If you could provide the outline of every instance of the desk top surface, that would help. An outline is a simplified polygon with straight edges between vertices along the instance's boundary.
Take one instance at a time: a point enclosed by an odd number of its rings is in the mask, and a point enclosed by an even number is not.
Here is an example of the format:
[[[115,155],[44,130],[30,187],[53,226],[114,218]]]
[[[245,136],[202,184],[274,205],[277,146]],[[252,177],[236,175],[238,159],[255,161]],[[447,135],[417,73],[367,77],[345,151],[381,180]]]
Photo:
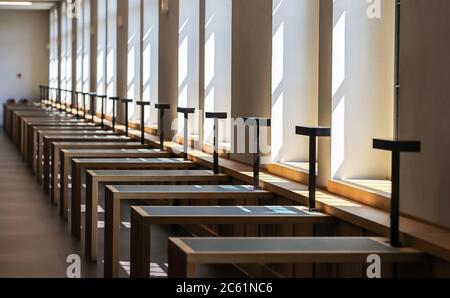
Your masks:
[[[54,131],[59,133],[61,131],[83,130],[98,130],[107,131],[102,129],[98,126],[94,126],[83,124],[75,123],[77,124],[62,124],[58,126],[41,126],[40,124],[33,127],[36,131],[41,132]],[[51,124],[54,125],[56,124]]]
[[[200,193],[215,193],[219,194],[234,193],[268,193],[265,190],[253,189],[253,186],[249,185],[116,185],[114,186],[109,186],[117,192],[126,193],[181,193],[185,194],[187,193],[191,194]]]
[[[131,139],[127,137],[123,136],[113,135],[81,135],[75,136],[68,134],[70,135],[45,135],[44,137],[45,139],[54,140],[130,140],[131,142]]]
[[[124,149],[126,148],[120,149],[99,149],[93,148],[95,149],[62,149],[61,151],[67,155],[77,155],[77,154],[81,155],[86,154],[98,155],[105,154],[103,155],[112,154],[154,154],[171,155],[170,153],[166,152],[162,152],[158,149],[148,149],[144,148],[140,149]]]
[[[95,135],[102,136],[116,136],[117,134],[112,132],[100,130],[62,130],[60,131],[40,131],[40,132],[43,137],[50,136],[59,136],[57,135],[64,136],[84,136],[82,135],[91,136]]]
[[[134,142],[130,140],[130,142],[124,142],[120,143],[114,142],[105,142],[101,143],[89,142],[90,143],[82,142],[75,142],[77,141],[69,142],[52,142],[55,147],[68,149],[85,148],[87,149],[94,148],[98,147],[103,148],[110,146],[114,147],[118,146],[129,147],[127,146],[133,147],[144,148],[149,146],[147,145],[142,145],[142,143],[138,142]]]
[[[187,161],[183,159],[179,158],[82,158],[78,159],[74,159],[73,162],[81,165],[84,164],[100,163],[111,164],[186,164],[191,165],[195,164],[191,161]]]
[[[91,175],[99,177],[128,177],[126,178],[133,177],[149,177],[156,176],[160,177],[185,176],[204,176],[206,177],[215,175],[212,170],[90,170]],[[229,176],[222,174],[217,175],[222,176],[228,177]]]
[[[84,122],[60,122],[56,120],[46,121],[40,121],[30,120],[32,121],[25,120],[25,122],[29,125],[33,126],[34,129],[45,128],[50,128],[55,127],[53,128],[70,127],[80,127],[78,126],[85,127],[93,127],[100,128],[100,126]]]
[[[303,217],[328,217],[328,215],[316,212],[310,212],[306,207],[292,206],[145,206],[141,207],[133,207],[136,208],[140,208],[143,215],[150,217],[157,217],[161,216],[166,217],[185,217],[189,216],[202,217],[212,217],[216,216],[225,217]]]
[[[52,130],[47,130],[45,129],[37,131],[40,133],[44,136],[49,135],[101,135],[116,135],[118,134],[112,131],[108,131],[99,129],[89,129],[79,128],[77,129],[72,129]]]
[[[354,252],[371,254],[400,252],[401,250],[390,246],[387,242],[375,238],[357,237],[353,238],[345,237],[304,237],[300,238],[181,238],[179,239],[194,252],[199,252],[203,253],[210,252],[253,252],[260,253],[269,252],[271,253],[276,252],[285,253],[289,252],[306,253],[349,253]]]

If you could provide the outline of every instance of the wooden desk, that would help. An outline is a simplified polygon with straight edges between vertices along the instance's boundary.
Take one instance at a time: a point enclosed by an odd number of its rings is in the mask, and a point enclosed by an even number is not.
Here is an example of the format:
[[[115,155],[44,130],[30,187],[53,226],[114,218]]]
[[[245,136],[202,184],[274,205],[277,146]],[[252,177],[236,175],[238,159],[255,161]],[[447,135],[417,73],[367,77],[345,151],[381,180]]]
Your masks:
[[[49,111],[19,111],[13,113],[13,124],[17,133],[20,133],[23,120],[26,119],[30,118],[37,119],[50,119],[69,120],[69,119],[74,121],[78,119],[73,118],[73,116],[62,113],[53,112]]]
[[[54,129],[51,127],[47,127],[39,128],[37,125],[36,129],[33,129],[33,155],[36,156],[37,154],[37,158],[35,159],[36,165],[42,163],[42,155],[39,155],[40,153],[42,154],[42,149],[44,145],[44,140],[43,136],[46,134],[59,135],[61,134],[74,136],[78,136],[85,131],[85,135],[97,133],[100,135],[104,135],[103,131],[106,131],[97,126],[88,126],[90,127],[80,126],[84,129],[75,129],[76,132],[65,127],[58,129]],[[116,135],[111,131],[107,131],[106,135]]]
[[[70,193],[69,192],[69,181],[70,169],[69,162],[74,158],[168,158],[172,156],[172,154],[167,152],[162,152],[155,149],[63,149],[61,152],[61,157],[60,170],[55,167],[59,172],[60,180],[59,205],[61,218],[67,219],[68,211],[69,208],[68,203]],[[54,194],[54,198],[58,199],[57,188],[51,190]],[[58,171],[53,172],[54,177],[58,177]]]
[[[80,238],[81,220],[81,186],[82,174],[85,170],[106,169],[125,170],[130,169],[167,169],[182,169],[186,170],[195,168],[197,165],[193,162],[178,158],[127,158],[115,159],[101,158],[97,159],[92,158],[88,159],[72,159],[72,187],[71,210],[71,227],[72,233],[75,237]]]
[[[57,126],[53,123],[49,125],[35,124],[35,122],[31,122],[27,127],[25,131],[25,137],[22,139],[24,140],[23,153],[25,160],[29,166],[32,166],[32,160],[34,160],[37,154],[37,131],[46,129],[51,130],[71,130],[69,131],[78,130],[98,130],[99,127],[84,123],[62,123]]]
[[[3,105],[4,109],[4,117],[3,122],[5,131],[7,132],[8,136],[12,137],[13,116],[14,111],[25,111],[36,110],[40,110],[40,108],[36,106],[30,105],[25,105],[9,104],[5,104]]]
[[[97,257],[97,222],[98,218],[97,211],[97,207],[99,203],[98,193],[99,189],[99,183],[113,184],[122,182],[150,184],[179,183],[191,184],[198,183],[210,183],[212,184],[225,183],[230,181],[228,176],[222,174],[214,175],[213,171],[207,170],[119,170],[111,170],[95,171],[91,170],[87,171],[86,182],[86,206],[85,243],[86,247],[85,250],[88,258],[95,261]]]
[[[114,277],[118,277],[119,269],[119,255],[120,241],[119,237],[120,217],[120,204],[121,200],[143,200],[150,201],[155,200],[159,201],[164,200],[235,200],[248,200],[273,199],[272,193],[264,190],[254,190],[252,186],[244,185],[172,185],[168,186],[160,185],[121,185],[113,186],[109,185],[105,187],[105,241],[104,239],[105,247],[104,273],[107,278]]]
[[[56,137],[57,136],[67,136],[73,138],[88,137],[111,136],[115,137],[118,135],[111,131],[106,131],[101,129],[93,130],[90,129],[86,130],[76,130],[72,131],[68,130],[49,130],[44,129],[40,130],[37,130],[37,152],[38,158],[36,159],[37,163],[37,170],[40,171],[39,166],[44,160],[44,170],[40,172],[46,174],[45,169],[49,169],[49,164],[46,164],[46,162],[51,162],[51,142],[47,142],[46,136]],[[46,193],[48,193],[48,189],[44,185],[44,189]],[[52,172],[47,172],[48,173]]]
[[[79,126],[90,127],[95,127],[93,126],[100,127],[97,125],[92,123],[84,122],[83,120],[71,119],[63,120],[43,118],[26,118],[24,122],[25,127],[26,127],[24,132],[27,138],[32,139],[34,131],[37,126],[41,128],[50,127],[58,127],[56,128],[67,127]]]
[[[389,245],[387,239],[359,237],[352,238],[344,237],[301,237],[297,238],[169,238],[168,257],[170,278],[196,278],[196,266],[200,264],[273,264],[290,263],[294,264],[305,263],[366,263],[369,255],[375,254],[381,257],[382,263],[407,263],[422,262],[426,260],[425,254],[411,248],[394,248]]]
[[[51,162],[50,169],[50,173],[43,173],[49,175],[51,201],[55,203],[59,202],[60,193],[60,189],[59,185],[62,183],[60,179],[61,157],[62,151],[60,150],[67,149],[80,149],[89,150],[110,149],[148,149],[148,145],[143,145],[137,142],[111,142],[107,143],[71,142],[51,142],[50,145],[50,158]],[[70,160],[68,160],[66,167],[70,166]],[[70,179],[68,179],[66,183],[70,183]]]
[[[49,191],[50,167],[49,165],[51,156],[50,147],[51,142],[93,142],[97,143],[102,142],[119,142],[123,143],[132,141],[131,139],[124,136],[115,136],[108,135],[104,136],[92,135],[82,135],[78,136],[68,135],[48,135],[43,138],[43,142],[39,145],[38,168],[37,166],[38,181],[42,182],[43,177],[44,190],[48,193]],[[42,163],[42,158],[44,159]]]
[[[52,114],[42,114],[40,115],[35,113],[29,112],[27,113],[13,113],[13,135],[12,135],[14,143],[19,147],[21,128],[22,127],[21,122],[22,118],[39,119],[49,119],[49,117],[52,117],[53,119],[57,119],[61,121],[75,121],[71,118],[66,116],[59,116]]]
[[[53,200],[52,198],[53,203],[57,203],[59,200],[60,194],[59,196],[60,174],[61,162],[65,162],[63,167],[70,170],[70,159],[67,158],[61,161],[61,150],[66,149],[145,149],[150,147],[148,145],[144,145],[139,142],[129,142],[108,142],[104,143],[98,142],[99,143],[91,142],[52,142],[50,145],[51,159],[50,188],[57,190],[56,195]],[[70,177],[68,177],[68,183],[70,183]],[[54,195],[52,190],[51,194]]]
[[[309,212],[306,207],[288,206],[215,206],[198,207],[196,206],[168,207],[150,207],[131,207],[131,251],[130,255],[131,275],[132,278],[148,278],[150,270],[150,242],[151,238],[150,233],[152,224],[194,224],[198,225],[207,224],[309,224],[315,225],[318,224],[328,224],[333,223],[333,218],[325,214],[313,212]]]
[[[16,115],[15,113],[16,119],[16,126],[15,141],[17,146],[19,147],[21,146],[23,142],[26,129],[26,121],[34,121],[53,119],[60,122],[61,123],[74,123],[75,119],[66,117],[56,116],[42,116],[38,117],[37,115],[33,115],[29,116],[25,115]]]
[[[53,127],[56,130],[61,130],[65,128],[82,127],[90,128],[95,126],[87,123],[77,119],[74,119],[74,121],[50,122],[41,122],[38,120],[34,120],[34,118],[22,118],[21,139],[21,153],[24,154],[28,147],[33,141],[34,136],[33,131],[33,127],[40,127],[40,129]]]

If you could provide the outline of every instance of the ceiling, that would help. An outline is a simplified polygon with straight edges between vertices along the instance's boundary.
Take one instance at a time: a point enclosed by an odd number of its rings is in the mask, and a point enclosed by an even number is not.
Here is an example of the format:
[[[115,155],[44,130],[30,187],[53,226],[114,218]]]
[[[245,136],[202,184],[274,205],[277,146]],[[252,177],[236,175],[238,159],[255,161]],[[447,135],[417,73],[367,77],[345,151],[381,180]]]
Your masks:
[[[24,0],[0,0],[0,2],[32,2],[32,5],[28,6],[20,5],[8,5],[0,5],[0,10],[47,10],[51,8],[56,2],[60,2],[60,0],[28,0],[30,1]]]

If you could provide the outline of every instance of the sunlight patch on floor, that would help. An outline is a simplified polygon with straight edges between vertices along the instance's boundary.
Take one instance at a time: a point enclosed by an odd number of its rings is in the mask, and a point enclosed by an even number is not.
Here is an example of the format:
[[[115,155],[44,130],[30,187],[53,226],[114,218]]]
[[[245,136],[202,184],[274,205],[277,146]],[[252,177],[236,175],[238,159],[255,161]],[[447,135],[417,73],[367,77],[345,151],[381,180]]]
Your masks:
[[[150,277],[166,277],[168,276],[166,272],[159,264],[155,263],[151,262],[153,263],[150,263]],[[130,262],[128,261],[120,261],[120,265],[125,272],[129,275],[130,275]],[[167,264],[163,264],[167,271],[168,266]]]

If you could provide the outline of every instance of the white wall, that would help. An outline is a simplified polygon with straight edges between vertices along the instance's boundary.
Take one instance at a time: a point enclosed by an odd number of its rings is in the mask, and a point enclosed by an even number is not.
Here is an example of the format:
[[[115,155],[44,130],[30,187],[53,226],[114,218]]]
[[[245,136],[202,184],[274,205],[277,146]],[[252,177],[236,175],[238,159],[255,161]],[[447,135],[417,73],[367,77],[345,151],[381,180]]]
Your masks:
[[[0,10],[0,101],[2,105],[9,98],[21,99],[19,98],[38,99],[39,95],[39,85],[48,85],[49,71],[49,52],[47,46],[49,42],[49,12],[45,11],[22,11]],[[18,73],[22,73],[22,78],[17,80],[16,76]]]

